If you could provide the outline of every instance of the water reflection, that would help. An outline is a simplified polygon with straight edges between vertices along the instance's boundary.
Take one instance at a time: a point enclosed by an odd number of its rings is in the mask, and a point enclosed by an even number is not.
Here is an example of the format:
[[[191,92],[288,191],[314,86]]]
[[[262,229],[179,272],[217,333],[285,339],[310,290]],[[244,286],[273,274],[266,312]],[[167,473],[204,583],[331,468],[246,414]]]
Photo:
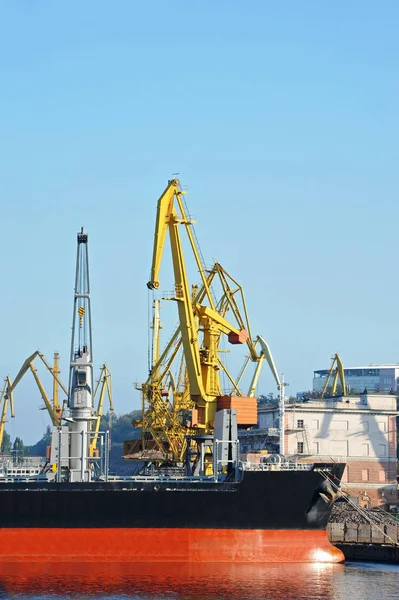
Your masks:
[[[267,599],[280,600],[323,600],[334,599],[334,584],[344,571],[343,565],[321,564],[317,565],[295,564],[248,565],[198,564],[141,564],[93,563],[80,564],[72,563],[4,564],[0,565],[0,598],[26,599],[31,598],[72,598],[111,598],[115,600],[121,597],[148,600],[232,599],[243,600]]]

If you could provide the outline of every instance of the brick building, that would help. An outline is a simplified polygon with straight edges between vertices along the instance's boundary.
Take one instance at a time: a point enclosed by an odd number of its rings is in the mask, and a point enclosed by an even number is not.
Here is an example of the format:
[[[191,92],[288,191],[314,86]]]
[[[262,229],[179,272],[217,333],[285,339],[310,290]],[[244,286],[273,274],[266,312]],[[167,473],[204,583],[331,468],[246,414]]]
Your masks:
[[[343,480],[343,489],[357,502],[363,506],[387,505],[392,506],[398,504],[397,470],[397,400],[395,395],[385,394],[363,394],[359,396],[351,396],[321,400],[315,400],[287,405],[285,417],[285,443],[284,454],[288,456],[296,455],[303,461],[345,460],[347,464]],[[245,451],[273,450],[278,452],[278,407],[259,408],[259,428],[244,433],[241,439],[241,448]]]

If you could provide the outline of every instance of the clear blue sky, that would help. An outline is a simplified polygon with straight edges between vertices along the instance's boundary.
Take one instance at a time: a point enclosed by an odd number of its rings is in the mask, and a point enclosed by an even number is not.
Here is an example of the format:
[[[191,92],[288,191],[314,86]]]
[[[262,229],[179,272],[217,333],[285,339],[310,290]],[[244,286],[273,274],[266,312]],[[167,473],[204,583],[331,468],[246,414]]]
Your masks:
[[[223,0],[134,2],[24,0],[0,3],[0,182],[2,266],[0,374],[14,376],[23,360],[38,347],[50,358],[55,349],[62,354],[63,378],[67,380],[73,289],[76,232],[84,224],[90,235],[96,367],[107,361],[113,373],[116,410],[121,413],[139,407],[139,397],[132,384],[147,377],[147,289],[157,199],[171,174],[177,171],[189,190],[188,202],[198,221],[197,232],[207,262],[215,256],[244,286],[254,331],[267,337],[280,371],[284,371],[291,393],[311,387],[312,370],[329,366],[332,353],[339,351],[346,366],[399,361],[398,194],[398,124],[399,4],[395,1],[285,2]],[[17,417],[7,428],[12,435],[22,434],[26,442],[36,441],[49,421],[29,375],[15,394]],[[264,372],[259,392],[275,391],[271,377]],[[161,289],[172,289],[172,272],[164,269]],[[176,321],[165,324],[165,336]]]

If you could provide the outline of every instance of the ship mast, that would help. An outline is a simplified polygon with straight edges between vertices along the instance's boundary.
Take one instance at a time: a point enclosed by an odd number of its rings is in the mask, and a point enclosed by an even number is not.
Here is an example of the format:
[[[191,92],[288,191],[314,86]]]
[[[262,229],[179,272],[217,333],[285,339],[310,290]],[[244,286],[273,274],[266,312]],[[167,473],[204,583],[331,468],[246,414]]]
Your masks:
[[[89,436],[93,405],[92,392],[93,372],[91,312],[88,248],[88,236],[83,227],[77,235],[77,252],[75,285],[70,364],[69,391],[69,405],[71,419],[70,426],[70,482],[87,481],[90,473],[88,464],[89,452]]]
[[[262,353],[269,365],[272,374],[276,382],[279,393],[279,453],[284,456],[285,440],[285,387],[289,386],[285,381],[283,374],[280,379],[269,345],[259,334],[257,340],[261,343]]]

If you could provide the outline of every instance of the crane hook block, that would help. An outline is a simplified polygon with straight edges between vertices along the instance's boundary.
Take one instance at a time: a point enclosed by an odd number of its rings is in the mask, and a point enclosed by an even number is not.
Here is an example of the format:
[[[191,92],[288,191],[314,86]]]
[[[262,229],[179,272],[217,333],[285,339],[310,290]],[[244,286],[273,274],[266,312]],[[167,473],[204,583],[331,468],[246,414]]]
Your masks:
[[[148,289],[158,289],[160,284],[159,281],[149,281],[147,284]]]

